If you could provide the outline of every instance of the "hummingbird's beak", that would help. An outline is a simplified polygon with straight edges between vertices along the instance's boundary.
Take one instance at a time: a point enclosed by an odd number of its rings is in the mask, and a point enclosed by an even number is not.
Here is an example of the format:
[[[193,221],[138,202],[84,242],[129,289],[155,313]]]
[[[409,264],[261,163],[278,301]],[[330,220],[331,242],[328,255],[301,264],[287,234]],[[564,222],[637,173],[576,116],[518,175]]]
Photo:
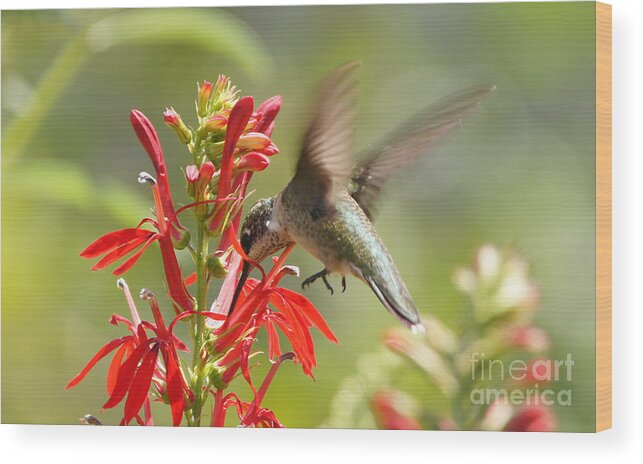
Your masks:
[[[251,269],[251,265],[248,261],[244,261],[241,275],[237,284],[230,306],[228,313],[228,317],[230,316],[235,308],[237,300],[249,275]]]

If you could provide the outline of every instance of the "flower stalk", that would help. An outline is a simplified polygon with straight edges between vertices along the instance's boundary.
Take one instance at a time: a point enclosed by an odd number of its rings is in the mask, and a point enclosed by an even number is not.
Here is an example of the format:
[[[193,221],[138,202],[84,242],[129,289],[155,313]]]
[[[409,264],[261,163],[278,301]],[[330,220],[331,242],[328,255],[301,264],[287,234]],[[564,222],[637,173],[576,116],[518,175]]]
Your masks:
[[[336,338],[315,307],[302,295],[278,286],[282,278],[297,272],[285,264],[291,248],[285,249],[266,273],[258,263],[250,263],[262,272],[262,280],[247,279],[242,287],[237,310],[227,317],[242,261],[249,261],[237,239],[242,208],[253,173],[265,170],[278,150],[270,138],[281,103],[281,97],[270,98],[255,110],[253,97],[239,97],[239,92],[226,76],[219,76],[215,84],[206,81],[198,87],[196,129],[190,128],[176,111],[168,109],[163,113],[164,120],[190,154],[190,164],[185,167],[186,192],[191,201],[180,209],[175,209],[163,152],[155,129],[147,117],[139,110],[131,110],[130,121],[153,166],[155,175],[140,173],[139,181],[150,186],[155,208],[153,217],[145,218],[135,227],[107,233],[95,241],[80,254],[85,258],[100,258],[92,269],[103,269],[123,259],[112,273],[119,276],[132,268],[146,249],[158,242],[168,295],[175,313],[173,320],[166,325],[158,300],[150,290],[142,290],[141,297],[150,307],[152,322],[138,314],[125,280],[119,280],[133,321],[118,315],[111,317],[112,324],[124,324],[131,334],[106,343],[67,387],[76,386],[101,359],[113,352],[107,380],[109,398],[103,407],[108,409],[124,402],[123,426],[133,421],[141,425],[153,425],[151,400],[170,405],[173,425],[200,426],[208,398],[213,397],[211,426],[224,426],[228,409],[236,410],[239,425],[247,427],[283,427],[273,412],[261,405],[279,369],[285,359],[300,364],[305,374],[311,377],[316,361],[310,329],[315,326],[327,338],[336,343]],[[253,351],[253,343],[265,330],[269,346],[269,359],[273,364],[257,390],[254,385],[250,360],[263,354]],[[236,383],[246,381],[254,397],[246,402],[235,392]],[[178,254],[188,252],[193,261],[193,272],[185,277]],[[190,343],[186,344],[174,334],[175,326],[189,323]],[[214,303],[208,301],[208,288],[218,279],[224,279]],[[179,215],[193,213],[196,226],[192,232],[182,225]],[[282,354],[277,328],[289,339],[292,350]],[[180,355],[192,351],[189,357]]]

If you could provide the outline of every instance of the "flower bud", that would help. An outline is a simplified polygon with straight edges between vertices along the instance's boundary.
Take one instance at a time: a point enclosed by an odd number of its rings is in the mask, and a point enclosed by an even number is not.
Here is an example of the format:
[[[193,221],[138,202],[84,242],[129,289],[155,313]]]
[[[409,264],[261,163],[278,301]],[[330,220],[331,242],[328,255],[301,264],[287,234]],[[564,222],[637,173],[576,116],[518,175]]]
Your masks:
[[[201,127],[201,133],[206,134],[209,132],[211,132],[225,128],[228,122],[227,118],[220,114],[216,114],[208,119]]]
[[[198,85],[197,111],[199,117],[206,117],[208,110],[208,104],[212,96],[213,92],[213,84],[208,81],[204,81],[203,84]]]
[[[261,151],[269,147],[272,143],[269,137],[262,133],[256,132],[252,132],[242,135],[237,143],[237,148],[243,149],[256,150]]]
[[[185,176],[187,183],[187,191],[191,198],[196,198],[196,183],[198,179],[199,173],[198,168],[194,165],[188,165],[185,169]]]
[[[236,163],[235,168],[236,172],[251,171],[256,172],[261,171],[265,169],[269,166],[270,162],[269,158],[263,154],[256,152],[251,152],[241,157]]]
[[[172,243],[174,248],[178,250],[181,250],[187,247],[190,242],[190,233],[188,229],[182,226],[175,224],[171,224],[171,228],[170,233]]]
[[[282,96],[275,96],[262,103],[257,109],[257,114],[261,116],[254,128],[255,132],[260,132],[270,136],[272,130],[271,128],[282,104]]]
[[[212,178],[216,170],[214,165],[211,161],[207,161],[203,163],[199,171],[199,186],[205,188]]]
[[[174,109],[170,108],[163,113],[164,117],[165,123],[175,131],[181,143],[186,144],[190,143],[192,138],[192,134],[189,128],[185,124],[182,120],[180,116]]]
[[[274,143],[270,143],[270,145],[261,151],[263,153],[268,156],[272,156],[280,152],[278,148]]]
[[[225,91],[226,90],[229,83],[229,79],[227,76],[223,75],[219,75],[216,82],[215,87],[217,94],[219,94]]]
[[[185,169],[185,173],[186,179],[188,183],[194,183],[198,180],[199,174],[199,170],[196,165],[188,165]]]
[[[221,260],[218,256],[211,255],[207,259],[206,264],[211,276],[215,278],[220,279],[224,278],[228,274]]]

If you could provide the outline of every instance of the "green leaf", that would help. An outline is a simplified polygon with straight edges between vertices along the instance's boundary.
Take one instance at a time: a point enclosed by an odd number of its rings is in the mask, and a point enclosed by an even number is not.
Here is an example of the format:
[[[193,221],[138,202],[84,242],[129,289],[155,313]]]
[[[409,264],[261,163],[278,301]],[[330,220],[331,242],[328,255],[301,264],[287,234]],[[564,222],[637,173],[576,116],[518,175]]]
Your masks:
[[[162,42],[190,44],[210,52],[224,55],[239,62],[245,72],[254,77],[266,74],[271,71],[271,61],[259,38],[242,22],[223,10],[183,9],[156,9],[152,10],[133,10],[111,16],[99,21],[88,29],[87,36],[87,44],[91,52],[101,52],[118,45],[148,43],[158,44]]]

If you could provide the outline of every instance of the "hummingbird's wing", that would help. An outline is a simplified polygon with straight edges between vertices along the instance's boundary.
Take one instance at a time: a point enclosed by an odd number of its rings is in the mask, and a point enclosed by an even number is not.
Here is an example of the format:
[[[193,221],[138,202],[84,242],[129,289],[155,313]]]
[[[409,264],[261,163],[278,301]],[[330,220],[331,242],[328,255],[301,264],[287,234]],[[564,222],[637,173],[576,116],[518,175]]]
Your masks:
[[[378,197],[386,181],[396,172],[418,156],[426,152],[429,146],[438,138],[454,127],[459,125],[461,120],[478,106],[482,100],[492,94],[495,90],[495,86],[476,86],[455,93],[433,104],[407,121],[385,144],[369,151],[362,157],[365,161],[358,166],[353,173],[351,191],[353,197],[371,220],[377,204]]]
[[[338,191],[345,190],[352,172],[353,131],[357,110],[357,89],[358,85],[357,72],[361,65],[356,62],[350,62],[336,69],[323,81],[319,90],[311,122],[305,135],[304,142],[293,181],[301,188],[305,188],[312,199],[314,213],[320,216],[335,212],[335,199]]]

